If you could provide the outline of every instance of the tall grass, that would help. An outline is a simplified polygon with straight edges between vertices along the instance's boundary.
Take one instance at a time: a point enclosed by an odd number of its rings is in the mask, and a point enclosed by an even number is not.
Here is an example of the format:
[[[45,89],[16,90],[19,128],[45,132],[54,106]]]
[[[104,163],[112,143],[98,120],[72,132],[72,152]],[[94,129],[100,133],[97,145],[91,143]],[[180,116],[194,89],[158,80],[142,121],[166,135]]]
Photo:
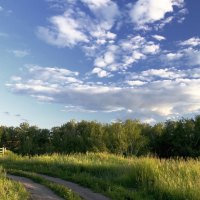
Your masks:
[[[22,185],[18,183],[7,179],[6,176],[5,172],[1,166],[0,167],[0,200],[27,200],[29,199],[29,195],[28,193]]]
[[[90,153],[88,154],[83,154],[63,155],[55,154],[51,155],[35,156],[31,158],[12,155],[0,159],[0,162],[6,166],[12,168],[48,174],[77,182],[88,187],[92,188],[96,191],[101,192],[109,196],[115,200],[126,200],[134,199],[139,200],[143,199],[170,200],[200,200],[200,161],[191,159],[186,161],[182,159],[171,159],[169,160],[146,157],[137,158],[135,157],[129,158],[103,153]]]

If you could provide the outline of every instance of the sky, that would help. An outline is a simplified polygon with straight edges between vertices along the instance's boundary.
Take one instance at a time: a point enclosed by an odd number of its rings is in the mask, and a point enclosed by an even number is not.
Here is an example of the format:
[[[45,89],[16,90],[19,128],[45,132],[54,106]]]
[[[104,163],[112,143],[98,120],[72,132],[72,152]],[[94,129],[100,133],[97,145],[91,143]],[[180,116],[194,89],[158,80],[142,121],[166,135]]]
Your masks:
[[[24,122],[44,128],[59,126],[71,120],[95,120],[104,123],[110,123],[118,120],[137,119],[143,122],[152,124],[170,119],[174,120],[184,117],[193,117],[200,114],[200,27],[199,23],[200,15],[200,0],[194,0],[28,0],[0,0],[0,125],[17,126]]]

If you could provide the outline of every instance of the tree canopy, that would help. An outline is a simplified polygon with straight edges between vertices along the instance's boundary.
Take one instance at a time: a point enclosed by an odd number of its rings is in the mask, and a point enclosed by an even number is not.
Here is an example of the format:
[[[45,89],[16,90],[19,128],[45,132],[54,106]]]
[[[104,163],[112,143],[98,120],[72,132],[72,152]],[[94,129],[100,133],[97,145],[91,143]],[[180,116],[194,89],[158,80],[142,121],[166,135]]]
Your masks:
[[[169,120],[163,123],[158,123],[154,125],[150,125],[136,120],[127,120],[123,122],[117,122],[108,124],[104,124],[94,121],[83,121],[79,122],[73,121],[68,122],[59,127],[53,127],[51,130],[38,128],[37,126],[31,126],[27,123],[22,123],[17,127],[12,127],[0,126],[0,146],[4,146],[17,153],[24,155],[30,155],[50,153],[56,152],[61,153],[74,153],[79,152],[83,153],[90,152],[106,152],[128,156],[134,155],[137,156],[150,154],[165,158],[181,156],[182,157],[196,157],[200,156],[200,116],[197,116],[193,119],[181,119],[177,121]]]

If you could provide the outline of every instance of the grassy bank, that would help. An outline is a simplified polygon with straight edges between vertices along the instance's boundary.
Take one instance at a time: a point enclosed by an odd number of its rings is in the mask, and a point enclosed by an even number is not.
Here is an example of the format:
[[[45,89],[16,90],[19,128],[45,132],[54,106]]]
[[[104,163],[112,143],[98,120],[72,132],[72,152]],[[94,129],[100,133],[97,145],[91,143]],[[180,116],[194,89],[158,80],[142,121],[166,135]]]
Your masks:
[[[6,174],[2,167],[0,165],[0,199],[3,200],[27,200],[29,199],[29,195],[28,193],[22,185],[16,182],[10,180],[6,178]]]
[[[12,154],[0,159],[0,161],[5,167],[10,168],[38,172],[47,174],[76,182],[91,188],[96,191],[103,193],[115,200],[126,200],[134,199],[139,200],[143,199],[172,200],[200,200],[200,160],[187,160],[187,161],[179,159],[175,160],[160,160],[160,159],[144,157],[145,158],[126,158],[104,153],[90,153],[86,155],[84,154],[62,155],[54,154],[50,156],[46,155],[42,156],[36,156],[31,158],[18,156]]]

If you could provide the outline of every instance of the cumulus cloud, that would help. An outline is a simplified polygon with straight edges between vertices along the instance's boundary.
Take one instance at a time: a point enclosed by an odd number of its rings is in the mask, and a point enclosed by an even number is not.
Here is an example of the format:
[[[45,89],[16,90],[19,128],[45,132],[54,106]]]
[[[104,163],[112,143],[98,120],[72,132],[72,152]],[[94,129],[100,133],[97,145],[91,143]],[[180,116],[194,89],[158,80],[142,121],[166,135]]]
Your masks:
[[[115,20],[118,16],[119,14],[119,10],[117,4],[110,0],[80,0],[87,5],[96,17],[102,21],[103,20],[105,24],[109,25],[107,26],[112,26]]]
[[[80,0],[83,2],[87,4],[90,8],[96,10],[94,9],[98,9],[106,6],[110,3],[112,3],[112,1],[108,0]]]
[[[130,35],[125,39],[123,39],[119,40],[114,46],[113,44],[109,45],[104,49],[102,51],[99,55],[94,61],[94,69],[96,72],[96,68],[108,71],[112,73],[112,72],[117,71],[122,71],[133,66],[135,62],[136,63],[147,58],[150,55],[154,55],[160,52],[160,45],[157,43],[152,41],[148,41],[146,38],[139,35],[133,36],[134,35]]]
[[[39,37],[48,43],[60,47],[69,47],[71,48],[77,46],[82,49],[86,56],[89,57],[92,62],[92,70],[87,74],[96,75],[101,78],[110,77],[117,71],[124,71],[132,67],[139,62],[159,54],[161,52],[160,41],[165,40],[165,37],[157,34],[152,35],[152,39],[136,31],[142,27],[148,27],[152,22],[154,27],[161,27],[170,22],[175,18],[175,8],[176,6],[177,15],[185,15],[184,0],[164,0],[161,2],[154,0],[139,0],[132,4],[126,4],[120,8],[117,1],[109,0],[84,0],[76,1],[68,0],[60,3],[64,9],[62,14],[50,17],[48,26],[38,26],[37,33],[38,37]],[[122,28],[130,24],[130,17],[134,23],[135,33],[130,33],[123,36],[123,34],[119,35],[118,31],[123,32]],[[57,0],[48,0],[54,5],[58,7],[59,1]],[[168,57],[164,56],[166,60],[176,58],[169,54]]]
[[[128,83],[132,81],[138,81],[142,83],[146,83],[155,82],[158,80],[164,80],[162,81],[169,80],[167,81],[186,79],[186,78],[191,79],[199,79],[200,77],[200,68],[197,68],[182,70],[174,68],[165,68],[161,69],[149,69],[141,72],[136,73],[136,72],[131,73],[128,75],[127,76],[128,81],[125,82]]]
[[[65,78],[72,74],[74,78],[79,76],[76,72],[66,71],[62,78],[60,72],[64,70],[59,68],[44,68],[38,67],[26,68],[26,74],[22,75],[20,79],[13,79],[6,85],[12,92],[31,96],[41,101],[58,103],[67,106],[63,109],[66,111],[95,112],[122,112],[132,116],[140,114],[141,117],[145,118],[149,118],[149,116],[164,118],[171,117],[197,111],[200,109],[200,94],[198,93],[200,81],[200,69],[196,68],[188,70],[178,70],[174,68],[166,69],[152,69],[135,73],[129,74],[124,82],[118,82],[118,84],[106,84],[88,83],[82,80],[77,81],[76,83],[68,81]],[[39,79],[35,74],[42,74]]]
[[[159,50],[160,48],[158,44],[151,43],[145,46],[144,47],[143,52],[147,54],[156,54]]]
[[[142,121],[145,123],[151,124],[155,124],[156,122],[157,121],[153,118],[144,118]]]
[[[70,47],[75,45],[80,42],[88,42],[88,39],[86,35],[80,28],[81,24],[79,21],[77,21],[70,17],[69,13],[65,13],[64,15],[59,16],[55,16],[50,19],[49,20],[52,25],[53,28],[49,27],[38,27],[38,31],[37,33],[38,37],[39,37],[48,43],[54,45],[61,47],[66,47],[66,46]]]
[[[189,66],[191,67],[200,65],[200,51],[198,42],[198,38],[192,38],[178,43],[179,47],[177,50],[172,52],[168,51],[161,56],[161,60],[166,61],[167,61],[168,65],[169,65],[177,66],[177,63],[180,67],[180,65],[185,66]]]
[[[130,14],[132,21],[137,27],[139,29],[149,29],[148,25],[157,22],[164,23],[164,25],[167,23],[169,23],[169,20],[165,21],[163,20],[166,20],[165,17],[167,13],[173,13],[174,9],[174,5],[175,6],[179,8],[183,8],[184,4],[184,0],[164,0],[160,1],[154,0],[138,0],[133,6],[130,12]]]
[[[126,83],[131,86],[142,86],[146,84],[147,82],[139,80],[128,80],[124,83]]]
[[[74,2],[67,2],[68,4],[64,13],[60,15],[54,16],[49,19],[49,26],[42,26],[38,27],[37,33],[38,37],[50,44],[55,45],[59,47],[74,47],[75,45],[82,44],[82,48],[86,50],[90,49],[95,43],[95,47],[100,46],[114,39],[116,35],[110,31],[114,24],[116,19],[119,14],[119,10],[117,4],[112,1],[108,0],[95,1],[89,0],[81,0],[78,5],[75,0]],[[81,2],[91,10],[88,13],[83,10],[79,8],[81,3]],[[93,16],[91,15],[95,15],[95,21]]]
[[[191,66],[199,66],[200,64],[200,50],[198,50],[191,48],[187,48],[189,49],[184,49],[183,52],[185,55],[186,60],[188,65]]]
[[[167,60],[172,61],[177,60],[183,57],[183,54],[180,52],[176,52],[178,53],[167,53],[166,56]]]
[[[102,68],[100,67],[105,67],[114,62],[115,62],[115,57],[114,52],[110,51],[106,51],[108,52],[105,52],[103,56],[96,58],[94,62],[94,66],[98,67]]]
[[[79,75],[79,72],[74,72],[67,69],[55,67],[45,67],[45,68],[40,66],[34,65],[26,65],[27,70],[28,70],[30,75],[33,77],[43,80],[47,81],[50,80],[57,82],[61,81],[72,82],[74,80],[69,78],[73,78]],[[76,80],[76,81],[80,82],[77,80]]]
[[[96,75],[100,78],[106,77],[110,77],[112,75],[110,73],[100,68],[97,68],[97,67],[93,69],[91,73],[94,74],[98,74]]]
[[[183,41],[182,40],[179,44],[179,45],[184,46],[192,46],[193,47],[200,46],[200,38],[198,37],[193,37],[187,40]]]
[[[152,35],[153,38],[159,41],[165,40],[167,39],[163,36],[159,35]]]

